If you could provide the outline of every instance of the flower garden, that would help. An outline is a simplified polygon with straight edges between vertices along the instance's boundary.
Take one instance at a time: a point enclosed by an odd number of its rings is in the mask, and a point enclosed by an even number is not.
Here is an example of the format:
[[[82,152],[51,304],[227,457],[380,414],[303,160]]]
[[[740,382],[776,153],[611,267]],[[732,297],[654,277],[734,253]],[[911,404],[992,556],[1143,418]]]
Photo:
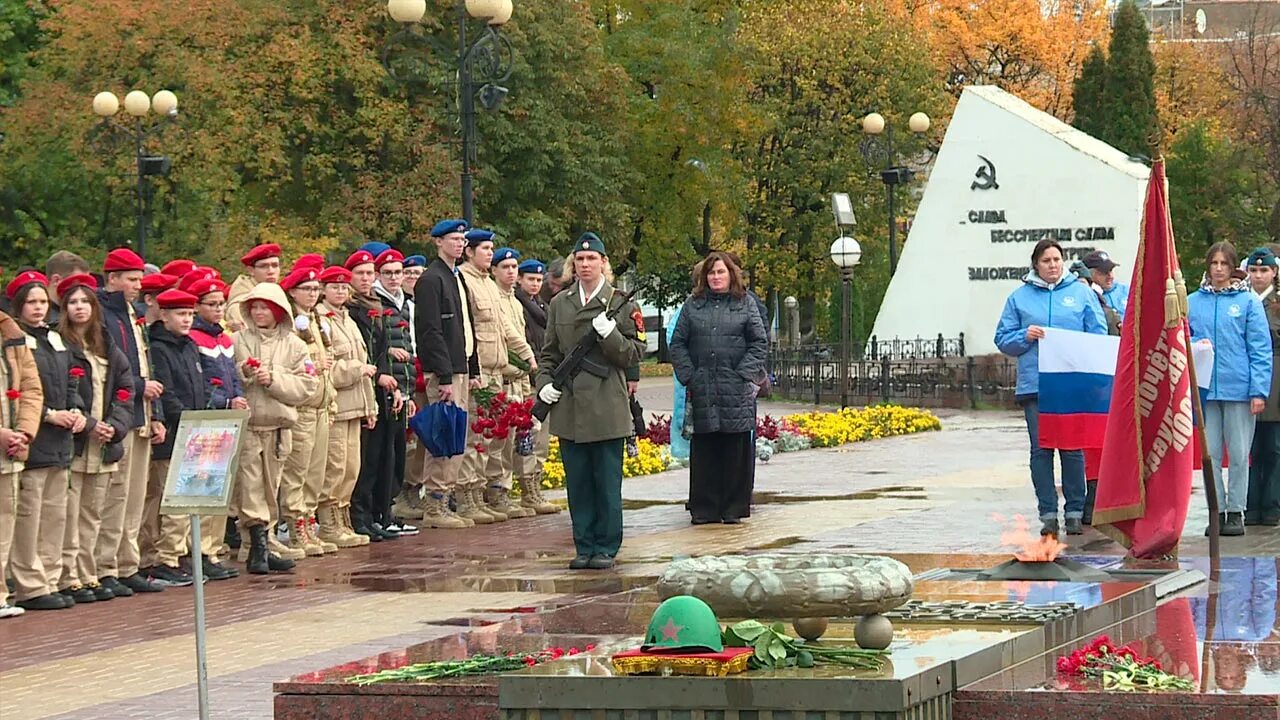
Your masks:
[[[820,411],[792,414],[777,418],[767,415],[756,419],[757,457],[766,461],[775,453],[836,446],[878,438],[940,430],[941,423],[938,417],[928,410],[890,405],[878,405],[859,409],[849,408],[834,412]],[[657,473],[683,466],[670,452],[671,417],[659,416],[650,423],[645,436],[637,439],[637,454],[624,456],[624,477],[633,477]],[[546,489],[563,488],[565,477],[557,439],[552,437],[541,485]]]

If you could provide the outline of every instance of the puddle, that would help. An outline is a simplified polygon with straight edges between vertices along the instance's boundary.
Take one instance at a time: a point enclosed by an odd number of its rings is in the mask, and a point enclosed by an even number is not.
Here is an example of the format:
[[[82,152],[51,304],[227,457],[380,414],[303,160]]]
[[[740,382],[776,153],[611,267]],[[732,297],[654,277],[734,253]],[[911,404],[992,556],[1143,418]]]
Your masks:
[[[750,551],[779,549],[789,547],[806,541],[805,539],[797,536],[790,536],[779,538],[769,543],[751,546]]]
[[[887,499],[920,500],[928,499],[925,495],[908,493],[923,493],[925,488],[918,486],[891,486],[865,491],[835,495],[807,495],[785,494],[773,491],[762,491],[753,493],[753,505],[762,505],[800,503],[828,501],[864,500]]]

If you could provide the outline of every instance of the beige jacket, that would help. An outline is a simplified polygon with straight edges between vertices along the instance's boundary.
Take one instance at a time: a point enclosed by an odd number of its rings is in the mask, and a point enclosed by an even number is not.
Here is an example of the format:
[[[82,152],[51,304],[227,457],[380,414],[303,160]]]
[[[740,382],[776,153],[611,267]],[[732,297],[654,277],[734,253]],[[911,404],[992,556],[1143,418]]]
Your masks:
[[[336,390],[336,411],[332,418],[336,422],[377,416],[372,380],[363,375],[363,367],[368,364],[368,350],[361,332],[345,306],[334,308],[322,303],[319,307],[330,326],[330,351],[333,362],[329,377]]]
[[[235,278],[227,293],[227,306],[224,314],[226,329],[233,332],[239,330],[246,326],[241,313],[241,305],[246,297],[258,283],[249,275],[243,273]]]
[[[522,330],[517,329],[507,318],[502,309],[501,291],[489,275],[477,269],[469,262],[463,264],[461,272],[467,287],[475,330],[475,341],[482,375],[496,377],[513,377],[524,373],[509,363],[508,348],[530,365],[536,363],[534,351],[529,347]]]
[[[306,344],[309,358],[318,380],[316,391],[301,405],[314,409],[329,409],[336,398],[336,391],[331,381],[330,373],[320,370],[330,355],[327,345],[330,341],[328,334],[332,325],[317,312],[320,306],[318,305],[309,312],[305,312],[295,307],[294,329],[299,338]]]
[[[25,334],[14,319],[0,311],[0,339],[3,343],[3,351],[0,355],[0,386],[6,391],[6,396],[0,399],[0,422],[4,427],[22,432],[33,439],[39,430],[44,406],[43,389],[35,359]],[[0,474],[8,474],[22,471],[26,452],[13,459],[0,447]],[[16,398],[9,398],[8,394],[15,391],[20,395]]]
[[[292,332],[291,306],[283,290],[275,283],[263,283],[254,287],[243,299],[239,317],[245,328],[235,334],[234,345],[235,362],[244,382],[245,394],[251,413],[249,424],[252,429],[260,431],[292,428],[297,422],[297,408],[315,394],[320,382],[310,361],[305,343]],[[284,320],[272,329],[257,329],[250,316],[249,305],[253,300],[264,300],[281,309]],[[271,384],[265,387],[252,380],[254,372],[247,364],[251,358],[271,372]]]

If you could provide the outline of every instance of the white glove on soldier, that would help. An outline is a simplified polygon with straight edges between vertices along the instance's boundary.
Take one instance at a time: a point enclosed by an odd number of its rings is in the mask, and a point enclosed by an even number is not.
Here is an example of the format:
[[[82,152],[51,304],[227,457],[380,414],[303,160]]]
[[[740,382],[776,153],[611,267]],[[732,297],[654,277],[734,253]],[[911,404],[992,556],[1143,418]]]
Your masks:
[[[606,313],[600,313],[592,320],[592,325],[595,330],[602,339],[606,338],[616,329],[617,325],[616,321],[607,317]]]
[[[554,404],[560,400],[563,392],[555,388],[552,384],[548,383],[539,391],[538,396],[541,400],[549,405]]]

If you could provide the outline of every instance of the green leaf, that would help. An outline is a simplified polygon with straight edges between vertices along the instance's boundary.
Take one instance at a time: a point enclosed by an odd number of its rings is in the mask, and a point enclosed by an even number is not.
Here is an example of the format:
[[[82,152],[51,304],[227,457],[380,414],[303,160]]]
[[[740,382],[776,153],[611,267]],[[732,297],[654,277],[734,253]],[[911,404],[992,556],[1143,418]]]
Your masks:
[[[750,643],[754,641],[762,634],[767,632],[768,628],[758,621],[754,620],[745,620],[730,627],[729,631],[738,637]]]

